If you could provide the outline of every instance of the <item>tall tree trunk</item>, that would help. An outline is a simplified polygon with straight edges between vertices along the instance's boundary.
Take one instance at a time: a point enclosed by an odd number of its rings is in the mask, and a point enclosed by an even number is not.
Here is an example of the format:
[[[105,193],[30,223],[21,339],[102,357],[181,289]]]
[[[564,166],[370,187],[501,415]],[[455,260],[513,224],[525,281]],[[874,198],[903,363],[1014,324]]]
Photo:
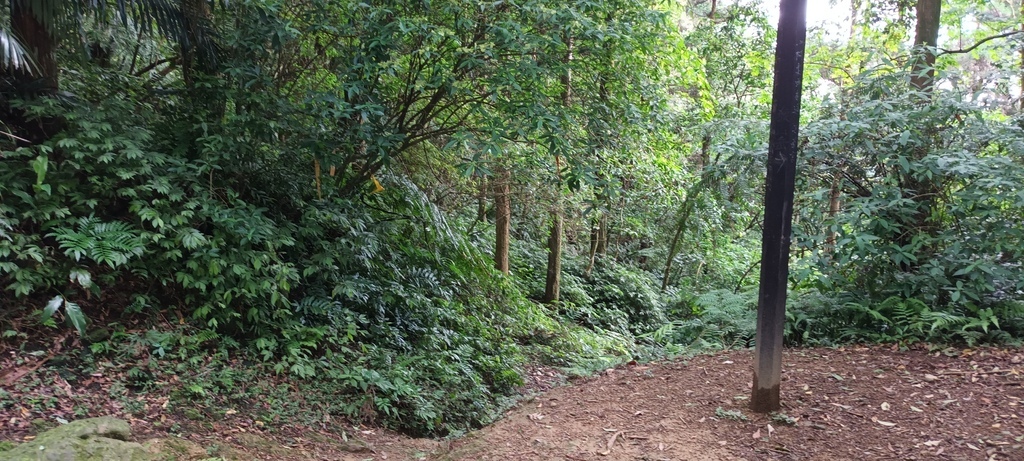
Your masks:
[[[543,302],[548,303],[558,301],[560,290],[562,241],[563,237],[563,219],[561,205],[562,186],[560,172],[561,168],[560,159],[556,154],[555,164],[556,187],[554,201],[551,211],[552,224],[548,242],[548,259]],[[566,45],[566,51],[563,62],[566,68],[561,80],[563,91],[561,96],[563,109],[569,109],[572,91],[572,71],[570,65],[573,59],[573,38],[566,33],[565,41]]]
[[[28,0],[12,0],[10,4],[10,20],[12,33],[20,39],[27,52],[31,53],[34,63],[34,73],[23,69],[0,69],[0,77],[9,81],[19,93],[27,97],[42,97],[55,95],[58,89],[59,71],[55,56],[56,40],[44,24],[33,12],[32,2]],[[28,141],[32,145],[42,143],[57,133],[63,126],[63,119],[50,117],[32,119],[21,110],[10,108],[6,100],[0,103],[0,114],[13,135]]]
[[[495,261],[495,267],[504,274],[509,274],[509,250],[511,205],[510,200],[510,189],[511,175],[506,166],[499,167],[498,175],[492,181],[496,212],[495,221],[496,233],[494,257]]]
[[[762,261],[760,275],[753,384],[750,407],[755,412],[766,413],[779,410],[783,339],[792,228],[792,217],[799,133],[801,98],[806,31],[806,0],[782,0],[775,58],[775,65],[764,204],[764,226],[762,232]]]
[[[56,41],[47,28],[32,11],[31,0],[12,0],[11,5],[11,16],[10,20],[13,34],[20,39],[28,52],[32,54],[38,72],[37,76],[31,76],[27,72],[15,71],[14,76],[18,77],[19,83],[37,82],[34,89],[40,94],[53,94],[57,92],[59,71],[55,57]]]
[[[829,218],[834,219],[840,210],[841,202],[840,203],[841,193],[841,173],[837,170],[834,174],[830,190],[829,207],[828,214]],[[837,237],[837,232],[833,229],[829,229],[826,237],[824,253],[830,257],[834,251]]]
[[[479,181],[479,192],[477,195],[477,211],[476,222],[487,222],[486,208],[487,190],[487,178],[481,177]]]
[[[546,278],[545,290],[543,302],[547,303],[558,301],[560,292],[562,239],[563,233],[563,219],[562,214],[557,210],[552,213],[552,224],[548,242],[548,260]]]
[[[585,271],[585,275],[589,277],[591,273],[595,263],[597,252],[599,236],[599,231],[596,223],[592,223],[590,231],[590,243],[588,265]]]
[[[914,45],[913,66],[912,70],[911,83],[917,90],[930,93],[934,86],[934,68],[936,60],[936,50],[941,14],[941,0],[918,0],[916,7],[917,24]]]
[[[935,84],[934,77],[934,67],[936,60],[936,48],[941,16],[941,0],[918,0],[916,7],[917,23],[914,45],[911,85],[922,94],[920,103],[925,105],[930,103]],[[905,194],[912,195],[916,208],[900,229],[896,241],[905,246],[913,243],[915,235],[931,233],[929,221],[939,190],[938,179],[918,178],[913,171],[902,172],[900,182]],[[937,135],[935,127],[922,126],[923,143],[910,152],[915,165],[920,165],[921,161],[928,155]],[[908,271],[912,265],[904,262],[903,269]]]

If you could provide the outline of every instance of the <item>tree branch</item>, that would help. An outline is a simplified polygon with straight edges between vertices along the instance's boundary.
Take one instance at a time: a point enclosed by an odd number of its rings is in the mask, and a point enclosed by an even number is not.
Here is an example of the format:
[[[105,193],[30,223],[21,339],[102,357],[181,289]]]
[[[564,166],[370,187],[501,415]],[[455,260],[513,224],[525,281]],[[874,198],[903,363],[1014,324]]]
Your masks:
[[[989,41],[997,39],[1004,38],[1024,33],[1022,30],[1016,30],[987,37],[978,41],[973,45],[967,48],[963,48],[955,50],[948,50],[939,48],[940,53],[937,54],[937,56],[948,54],[959,54],[968,53],[979,47],[981,45]]]

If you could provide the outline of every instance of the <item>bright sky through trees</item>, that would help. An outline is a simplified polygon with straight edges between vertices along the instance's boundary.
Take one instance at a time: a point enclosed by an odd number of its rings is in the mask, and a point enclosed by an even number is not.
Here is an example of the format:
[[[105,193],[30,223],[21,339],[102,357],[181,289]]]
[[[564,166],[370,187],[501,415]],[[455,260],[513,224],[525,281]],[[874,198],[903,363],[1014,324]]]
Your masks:
[[[849,29],[850,4],[849,0],[807,0],[807,21],[808,31],[817,28],[823,28],[827,34],[836,38],[841,38],[845,36],[844,31]],[[777,0],[768,0],[763,3],[763,7],[767,9],[771,23],[778,24],[778,11],[779,5]]]

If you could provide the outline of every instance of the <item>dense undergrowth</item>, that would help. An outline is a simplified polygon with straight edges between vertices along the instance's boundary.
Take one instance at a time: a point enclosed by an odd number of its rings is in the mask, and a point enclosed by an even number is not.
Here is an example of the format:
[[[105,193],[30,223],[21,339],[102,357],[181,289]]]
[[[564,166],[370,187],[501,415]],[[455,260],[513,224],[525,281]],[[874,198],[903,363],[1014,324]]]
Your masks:
[[[284,14],[277,2],[249,1],[220,17],[221,61],[206,68],[139,71],[122,46],[120,67],[66,57],[60,93],[32,99],[3,81],[4,114],[20,114],[27,124],[59,121],[60,129],[38,143],[0,137],[0,346],[34,352],[63,337],[61,364],[73,386],[97,371],[117,375],[125,412],[139,410],[126,393],[167,392],[175,406],[201,419],[229,407],[254,406],[264,420],[340,417],[430,435],[457,433],[490,422],[519,395],[528,368],[543,364],[581,375],[624,362],[751,345],[755,336],[761,193],[773,32],[756,8],[736,6],[724,20],[703,22],[684,38],[660,29],[666,15],[641,1],[557,10],[559,3],[527,2],[523,15],[498,4],[447,2],[444,7],[327,2]],[[785,336],[788,345],[833,345],[849,342],[1019,343],[1024,334],[1022,140],[1021,120],[978,105],[957,91],[940,92],[926,104],[908,88],[906,66],[886,63],[849,81],[836,100],[815,98],[802,143],[795,248]],[[510,274],[494,269],[497,205],[489,202],[504,170],[513,190]],[[565,218],[559,300],[543,304],[551,222]],[[174,48],[155,39],[135,47],[158,57]],[[111,41],[132,41],[108,30]],[[636,79],[608,77],[629,71]]]

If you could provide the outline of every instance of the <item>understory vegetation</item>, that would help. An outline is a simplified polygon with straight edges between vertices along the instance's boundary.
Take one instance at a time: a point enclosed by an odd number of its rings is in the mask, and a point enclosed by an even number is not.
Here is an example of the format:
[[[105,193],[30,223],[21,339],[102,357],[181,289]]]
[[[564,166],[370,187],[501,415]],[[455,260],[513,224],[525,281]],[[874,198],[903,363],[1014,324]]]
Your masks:
[[[199,401],[204,412],[266,398],[276,402],[266,421],[303,417],[296,404],[351,421],[380,424],[418,435],[449,435],[489,423],[520,394],[528,368],[547,365],[582,375],[626,362],[753,345],[757,303],[763,194],[775,29],[765,9],[755,2],[384,1],[82,2],[15,0],[0,10],[0,343],[2,349],[61,352],[72,387],[99,370],[117,371],[127,393],[174,385],[173,406]],[[810,30],[807,63],[785,340],[789,346],[836,345],[849,342],[1019,344],[1024,335],[1024,130],[1019,33],[1020,19],[1020,2],[946,2],[941,29],[967,46],[913,46],[914,2],[856,2],[840,39],[827,26]],[[934,61],[923,72],[918,59],[923,53]]]

